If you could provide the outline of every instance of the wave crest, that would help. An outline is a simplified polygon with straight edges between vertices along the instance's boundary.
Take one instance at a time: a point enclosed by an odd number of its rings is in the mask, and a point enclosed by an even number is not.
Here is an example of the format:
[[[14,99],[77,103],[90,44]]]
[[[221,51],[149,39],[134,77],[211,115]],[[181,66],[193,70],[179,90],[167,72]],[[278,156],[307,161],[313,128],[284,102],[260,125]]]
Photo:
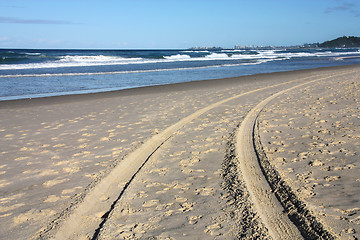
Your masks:
[[[177,55],[165,56],[164,57],[165,59],[172,60],[180,60],[178,61],[190,59],[192,58],[188,55],[182,54],[175,54]]]
[[[44,69],[49,68],[83,67],[94,66],[119,65],[144,64],[177,62],[192,61],[228,61],[235,60],[247,62],[252,61],[263,61],[286,60],[291,58],[310,57],[335,57],[345,55],[357,55],[360,50],[358,49],[351,51],[342,52],[326,51],[320,49],[317,51],[295,50],[297,51],[279,50],[224,50],[216,52],[203,51],[199,54],[200,51],[180,51],[173,55],[163,55],[156,58],[143,56],[140,57],[136,56],[129,57],[100,55],[66,55],[49,58],[44,57],[42,62],[37,62],[23,63],[22,58],[18,59],[18,57],[15,58],[11,55],[15,54],[19,55],[19,53],[6,52],[1,55],[2,58],[0,66],[0,70]],[[42,57],[42,53],[32,52],[34,53],[26,53],[34,56],[35,57]]]

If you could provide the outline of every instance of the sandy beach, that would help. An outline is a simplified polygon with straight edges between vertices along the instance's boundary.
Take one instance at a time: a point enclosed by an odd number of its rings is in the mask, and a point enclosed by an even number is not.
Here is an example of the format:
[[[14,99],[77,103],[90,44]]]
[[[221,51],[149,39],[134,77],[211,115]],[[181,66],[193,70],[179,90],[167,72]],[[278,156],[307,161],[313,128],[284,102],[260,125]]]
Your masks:
[[[124,90],[113,92],[0,102],[0,239],[302,239],[360,239],[360,167],[359,163],[360,145],[360,65],[344,66],[257,75]]]

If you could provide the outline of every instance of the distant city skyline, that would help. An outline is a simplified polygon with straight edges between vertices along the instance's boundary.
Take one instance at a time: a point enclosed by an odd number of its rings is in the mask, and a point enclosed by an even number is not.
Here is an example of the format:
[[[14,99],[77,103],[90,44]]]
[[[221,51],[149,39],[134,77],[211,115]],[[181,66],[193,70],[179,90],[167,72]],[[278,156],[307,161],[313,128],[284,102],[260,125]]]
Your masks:
[[[213,0],[151,0],[106,0],[102,1],[90,0],[55,0],[51,1],[41,0],[1,0],[0,8],[0,48],[37,48],[112,49],[180,49],[198,46],[219,46],[225,48],[232,48],[237,45],[278,46],[299,45],[326,41],[343,36],[360,36],[360,2],[356,0],[305,0],[299,1],[277,0],[272,1],[264,0],[227,0],[223,1]]]

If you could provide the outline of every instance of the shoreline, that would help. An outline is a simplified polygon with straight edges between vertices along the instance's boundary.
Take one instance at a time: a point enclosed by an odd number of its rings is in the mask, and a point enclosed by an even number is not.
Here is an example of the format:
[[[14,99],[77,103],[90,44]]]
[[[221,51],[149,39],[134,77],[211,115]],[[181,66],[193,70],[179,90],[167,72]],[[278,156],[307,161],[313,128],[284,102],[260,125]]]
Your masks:
[[[223,83],[227,83],[233,81],[241,80],[245,80],[249,78],[256,77],[262,78],[268,76],[279,74],[303,73],[317,71],[324,71],[334,69],[339,69],[339,70],[353,67],[354,66],[360,65],[360,64],[348,64],[350,65],[345,65],[325,67],[306,69],[283,71],[278,72],[262,73],[249,75],[245,75],[234,77],[215,79],[208,79],[177,83],[159,85],[145,86],[115,90],[111,90],[102,92],[94,92],[74,94],[67,94],[57,93],[61,95],[39,97],[31,98],[20,98],[23,96],[9,96],[12,97],[21,97],[18,99],[4,100],[0,100],[0,108],[2,103],[13,102],[24,102],[29,101],[36,102],[40,102],[44,99],[59,99],[64,98],[64,101],[83,100],[80,98],[86,98],[86,96],[101,97],[111,97],[111,95],[124,94],[126,95],[131,94],[139,94],[143,91],[147,91],[147,89],[157,88],[161,89],[158,91],[166,90],[172,87],[172,86],[176,87],[177,86],[190,89],[194,87],[201,86],[203,82],[211,84],[215,84],[220,81]],[[83,90],[86,91],[93,91],[91,90]],[[189,85],[188,87],[185,85]],[[41,93],[38,95],[42,95]],[[48,93],[44,93],[45,95]]]
[[[253,203],[252,193],[233,162],[226,159],[234,154],[229,143],[234,133],[252,109],[263,101],[302,84],[306,84],[288,95],[281,95],[265,107],[265,111],[260,116],[260,136],[271,164],[281,170],[284,165],[278,165],[278,158],[288,156],[276,156],[283,151],[272,151],[280,141],[272,137],[291,137],[284,142],[284,152],[292,147],[285,144],[301,136],[284,124],[278,126],[277,121],[290,121],[291,115],[297,114],[298,105],[311,107],[324,93],[325,99],[333,101],[332,107],[347,106],[352,116],[356,109],[349,103],[356,98],[356,86],[350,84],[359,82],[358,76],[360,65],[345,66],[254,75],[234,78],[201,81],[123,90],[113,92],[8,101],[0,101],[0,155],[3,160],[0,166],[0,234],[6,239],[30,237],[45,239],[66,234],[75,240],[81,236],[94,237],[98,239],[124,238],[131,236],[136,239],[151,237],[200,238],[267,237],[272,232]],[[355,227],[343,233],[344,221],[339,229],[333,228],[331,224],[323,224],[333,234],[359,234]],[[342,152],[358,154],[356,145],[348,141]],[[339,92],[335,103],[332,95],[319,89],[328,87]],[[360,168],[352,154],[346,155],[352,163],[351,172]],[[325,184],[347,182],[346,177],[340,179],[325,178]],[[309,210],[322,222],[320,211],[313,205]],[[346,86],[347,97],[345,102],[340,99],[342,88],[338,86]],[[309,203],[307,191],[300,191],[300,198]],[[355,210],[347,213],[356,220],[360,212]],[[306,98],[311,90],[315,91],[314,100]],[[324,166],[313,161],[307,168]],[[284,109],[286,105],[287,114],[278,112],[277,108]],[[322,192],[320,200],[330,197]],[[119,172],[124,171],[130,176],[124,177]],[[355,121],[352,125],[356,131],[358,125]],[[285,171],[285,177],[294,175]],[[315,107],[312,114],[316,117],[317,111]],[[296,106],[297,98],[302,101]],[[319,130],[315,126],[309,130]],[[304,169],[300,167],[293,172]],[[267,124],[271,120],[276,123]]]

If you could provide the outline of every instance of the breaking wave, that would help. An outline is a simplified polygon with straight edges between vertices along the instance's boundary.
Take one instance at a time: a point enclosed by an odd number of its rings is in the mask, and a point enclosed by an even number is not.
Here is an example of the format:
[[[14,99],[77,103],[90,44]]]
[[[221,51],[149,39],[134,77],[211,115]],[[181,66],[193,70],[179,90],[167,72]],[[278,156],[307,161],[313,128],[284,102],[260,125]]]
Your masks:
[[[44,52],[13,52],[15,51],[0,52],[0,70],[14,70],[39,69],[56,68],[79,67],[83,67],[115,65],[123,65],[144,64],[163,63],[209,61],[245,61],[242,63],[247,63],[253,61],[287,60],[292,58],[311,57],[336,57],[350,55],[359,53],[360,49],[354,49],[347,51],[329,51],[320,49],[311,51],[301,50],[237,50],[227,49],[214,52],[205,50],[193,50],[171,51],[176,54],[170,54],[170,50],[168,54],[156,55],[146,55],[142,52],[138,53],[138,56],[131,56],[128,52],[124,51],[126,56],[119,55],[116,51],[111,55],[100,54],[96,55],[96,51],[90,52],[94,55],[88,55],[81,53],[65,54],[56,52],[51,55]]]

